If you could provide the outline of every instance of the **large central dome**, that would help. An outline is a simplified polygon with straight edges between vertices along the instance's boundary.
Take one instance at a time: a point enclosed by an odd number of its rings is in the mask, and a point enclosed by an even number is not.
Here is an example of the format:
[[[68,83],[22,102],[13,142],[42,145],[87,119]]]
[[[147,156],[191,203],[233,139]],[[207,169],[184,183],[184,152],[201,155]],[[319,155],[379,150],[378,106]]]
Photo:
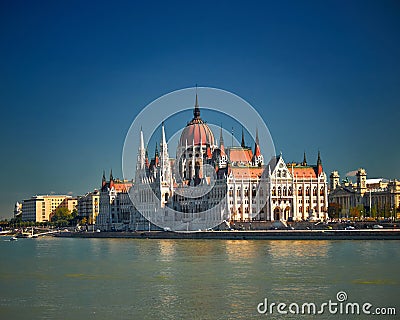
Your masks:
[[[198,103],[198,98],[196,93],[196,98],[195,107],[193,113],[194,117],[187,125],[182,132],[180,139],[179,146],[181,147],[185,147],[187,142],[187,146],[196,145],[201,145],[199,144],[205,145],[214,146],[215,141],[214,136],[211,130],[207,124],[201,119],[200,115],[200,111]]]

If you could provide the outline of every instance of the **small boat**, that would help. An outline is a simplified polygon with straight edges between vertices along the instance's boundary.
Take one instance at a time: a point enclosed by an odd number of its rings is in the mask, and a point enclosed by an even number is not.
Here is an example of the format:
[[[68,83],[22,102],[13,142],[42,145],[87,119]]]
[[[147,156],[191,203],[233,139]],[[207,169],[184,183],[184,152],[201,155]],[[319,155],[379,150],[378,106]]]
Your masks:
[[[9,241],[17,241],[18,239],[18,238],[14,236],[10,238]]]

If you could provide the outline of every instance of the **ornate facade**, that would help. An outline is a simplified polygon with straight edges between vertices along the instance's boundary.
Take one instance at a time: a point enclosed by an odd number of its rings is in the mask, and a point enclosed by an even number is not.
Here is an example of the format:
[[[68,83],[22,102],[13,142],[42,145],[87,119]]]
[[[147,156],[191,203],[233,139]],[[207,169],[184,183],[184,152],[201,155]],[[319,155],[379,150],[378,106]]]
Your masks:
[[[361,216],[379,216],[394,217],[400,208],[400,181],[396,180],[389,180],[381,178],[375,179],[367,179],[367,174],[365,169],[361,168],[356,172],[356,183],[351,182],[347,178],[341,182],[338,171],[333,171],[330,176],[330,181],[329,204],[332,209],[338,217],[348,217],[352,208],[359,208]]]
[[[233,221],[257,221],[323,219],[327,219],[327,179],[322,167],[322,161],[318,153],[317,165],[308,165],[304,156],[304,162],[285,164],[282,155],[273,158],[266,164],[261,153],[257,129],[254,148],[246,147],[243,133],[240,147],[225,147],[221,129],[219,143],[216,143],[213,132],[202,119],[196,94],[196,101],[192,119],[184,129],[179,140],[175,159],[170,159],[164,125],[162,124],[161,133],[160,154],[157,147],[153,159],[148,159],[144,142],[143,134],[141,131],[134,186],[132,192],[136,208],[147,218],[161,226],[174,220],[176,229],[183,229],[190,221],[192,230],[196,221],[206,220],[213,221],[229,220]]]

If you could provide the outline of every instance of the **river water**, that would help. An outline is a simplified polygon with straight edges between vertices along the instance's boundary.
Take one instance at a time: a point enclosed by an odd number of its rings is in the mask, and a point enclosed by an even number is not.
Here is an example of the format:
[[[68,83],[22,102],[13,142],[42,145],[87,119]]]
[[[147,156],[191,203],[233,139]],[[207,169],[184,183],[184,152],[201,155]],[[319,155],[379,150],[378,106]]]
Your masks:
[[[387,315],[381,319],[400,319],[400,241],[270,241],[115,239],[89,239],[55,238],[21,239],[11,242],[2,237],[0,243],[0,319],[307,319],[311,317],[321,319],[377,319],[376,315],[355,315],[333,314],[324,308],[322,315],[296,314],[279,314],[276,309],[261,315],[256,308],[266,297],[269,303],[299,304],[312,302],[318,306],[330,300],[338,303],[337,293],[343,291],[347,296],[347,302],[370,303],[375,307],[396,307],[397,316]]]

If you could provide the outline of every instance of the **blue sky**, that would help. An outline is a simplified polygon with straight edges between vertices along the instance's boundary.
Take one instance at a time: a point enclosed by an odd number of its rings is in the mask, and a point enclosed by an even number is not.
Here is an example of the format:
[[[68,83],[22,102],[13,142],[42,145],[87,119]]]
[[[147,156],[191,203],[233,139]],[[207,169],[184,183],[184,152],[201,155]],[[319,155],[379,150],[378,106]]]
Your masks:
[[[400,72],[400,6],[398,1],[305,1],[247,2],[224,1],[216,4],[211,1],[192,2],[78,1],[14,1],[0,1],[0,90],[2,153],[0,159],[2,178],[0,197],[0,218],[9,217],[15,201],[37,194],[64,193],[82,194],[99,186],[103,169],[113,168],[114,176],[121,176],[121,156],[124,139],[131,123],[140,110],[153,100],[170,91],[197,85],[225,89],[242,97],[255,107],[268,125],[277,151],[281,151],[287,161],[300,161],[305,150],[310,162],[316,162],[317,152],[320,148],[325,171],[336,169],[342,174],[363,166],[371,177],[400,178],[399,158]]]

